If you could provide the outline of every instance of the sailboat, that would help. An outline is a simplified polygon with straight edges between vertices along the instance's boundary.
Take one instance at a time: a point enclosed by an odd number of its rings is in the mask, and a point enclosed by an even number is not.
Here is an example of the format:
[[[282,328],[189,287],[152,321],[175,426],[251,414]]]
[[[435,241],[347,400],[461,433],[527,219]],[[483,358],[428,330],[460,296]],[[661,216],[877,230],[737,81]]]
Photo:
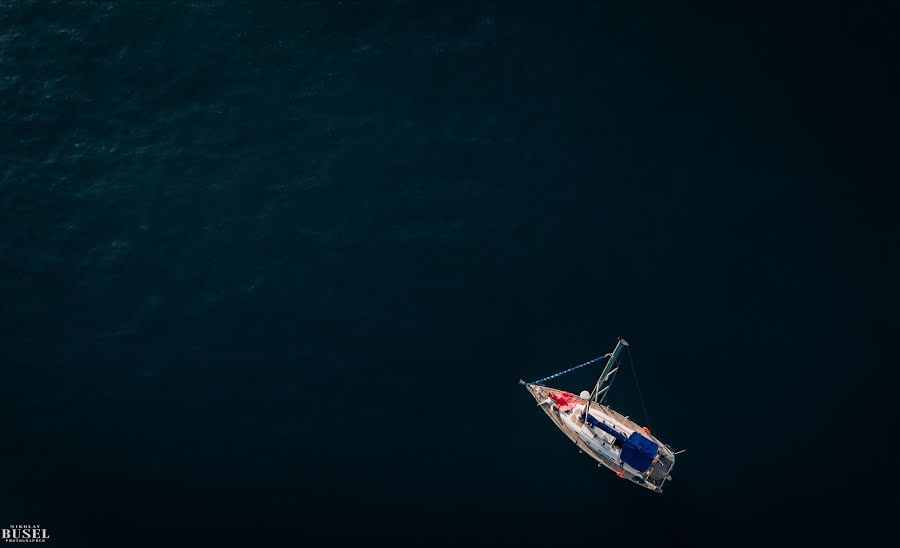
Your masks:
[[[610,408],[606,402],[610,387],[619,369],[621,355],[629,346],[625,340],[620,338],[612,352],[561,372],[530,383],[519,381],[532,394],[539,406],[562,432],[584,452],[598,462],[598,466],[606,467],[622,477],[657,493],[662,493],[664,484],[671,479],[671,472],[674,466],[676,452],[653,435],[648,427],[640,425],[628,417]],[[583,367],[606,360],[604,368],[592,391],[583,391],[577,396],[571,393],[545,386],[544,382]]]

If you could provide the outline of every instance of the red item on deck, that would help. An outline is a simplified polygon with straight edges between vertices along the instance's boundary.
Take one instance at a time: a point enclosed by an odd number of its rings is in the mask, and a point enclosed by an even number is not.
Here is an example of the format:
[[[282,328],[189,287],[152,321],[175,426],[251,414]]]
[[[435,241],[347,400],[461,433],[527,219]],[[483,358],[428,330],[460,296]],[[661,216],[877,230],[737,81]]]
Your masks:
[[[549,397],[558,405],[560,412],[566,412],[571,410],[578,404],[580,403],[580,399],[573,394],[566,392],[562,392],[558,393],[550,392]]]

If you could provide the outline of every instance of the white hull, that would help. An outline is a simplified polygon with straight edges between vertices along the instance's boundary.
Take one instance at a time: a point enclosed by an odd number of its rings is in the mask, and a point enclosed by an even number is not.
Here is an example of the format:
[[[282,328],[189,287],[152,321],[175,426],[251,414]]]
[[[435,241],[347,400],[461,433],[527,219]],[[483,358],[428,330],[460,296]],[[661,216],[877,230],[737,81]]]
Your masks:
[[[588,401],[563,391],[534,384],[525,384],[526,387],[541,407],[562,432],[582,450],[604,466],[623,478],[628,479],[652,491],[661,493],[664,484],[674,466],[675,455],[671,449],[652,435],[648,429],[642,427],[630,419],[605,406],[591,402],[590,409],[591,420],[585,425],[584,414]],[[627,438],[635,433],[659,446],[658,451],[647,469],[641,471],[623,461],[623,445],[622,438]],[[564,411],[551,399],[551,395],[565,394],[578,402]]]

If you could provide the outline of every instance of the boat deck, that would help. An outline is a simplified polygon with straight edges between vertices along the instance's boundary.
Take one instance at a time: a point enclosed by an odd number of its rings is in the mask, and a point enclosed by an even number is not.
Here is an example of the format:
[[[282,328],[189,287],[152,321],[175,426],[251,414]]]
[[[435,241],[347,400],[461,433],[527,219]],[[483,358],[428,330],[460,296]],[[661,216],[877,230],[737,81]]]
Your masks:
[[[591,414],[605,414],[611,419],[639,432],[659,445],[658,459],[646,474],[642,486],[656,492],[662,492],[661,488],[674,464],[674,454],[667,446],[651,434],[646,433],[641,426],[631,419],[604,405],[591,403]],[[563,423],[563,419],[555,405],[542,405],[543,410],[559,429],[584,452],[594,458],[597,462],[619,474],[631,475],[616,461],[604,454],[595,450],[589,446],[572,430]],[[536,400],[540,404],[547,400],[550,392],[563,392],[559,390],[539,385],[526,384],[526,387]],[[575,395],[583,406],[587,401]]]

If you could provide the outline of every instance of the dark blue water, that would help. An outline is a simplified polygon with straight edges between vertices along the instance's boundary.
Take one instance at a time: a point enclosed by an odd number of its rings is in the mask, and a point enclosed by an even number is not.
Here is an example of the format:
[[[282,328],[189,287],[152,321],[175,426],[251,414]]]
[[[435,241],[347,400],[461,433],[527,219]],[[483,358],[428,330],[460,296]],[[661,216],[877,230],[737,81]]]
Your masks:
[[[1,523],[41,523],[57,546],[272,543],[283,545],[536,545],[582,543],[695,545],[777,544],[788,539],[874,541],[893,511],[895,478],[880,479],[896,447],[894,407],[879,391],[890,387],[892,278],[898,240],[889,183],[898,180],[897,7],[808,4],[765,8],[707,5],[369,2],[139,3],[0,2],[0,411]],[[654,433],[684,453],[664,496],[651,495],[598,468],[560,435],[515,381],[543,376],[609,351],[619,335],[630,340]],[[640,402],[627,374],[614,387],[612,405],[641,418]],[[597,371],[579,371],[558,384],[577,392],[592,383]]]

